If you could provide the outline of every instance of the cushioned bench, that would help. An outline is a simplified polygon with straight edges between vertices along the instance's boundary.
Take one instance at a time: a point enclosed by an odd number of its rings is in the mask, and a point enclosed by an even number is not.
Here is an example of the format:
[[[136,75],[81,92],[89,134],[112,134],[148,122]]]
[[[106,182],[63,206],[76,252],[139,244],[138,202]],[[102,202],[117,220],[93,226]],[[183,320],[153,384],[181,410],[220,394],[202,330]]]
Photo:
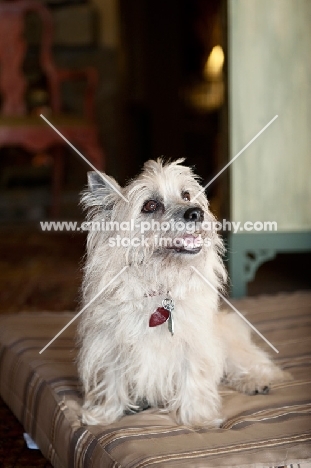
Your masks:
[[[214,430],[203,429],[195,430],[176,425],[171,417],[151,409],[135,415],[125,416],[117,423],[110,426],[81,426],[78,416],[78,409],[81,402],[81,394],[74,361],[76,353],[74,344],[75,322],[40,356],[39,350],[72,318],[73,314],[22,314],[0,317],[0,394],[40,448],[45,457],[56,467],[102,467],[127,468],[166,467],[267,467],[280,466],[311,467],[311,374],[310,370],[311,292],[235,300],[234,304],[279,350],[279,355],[272,352],[277,362],[293,374],[295,380],[274,386],[269,395],[247,396],[222,387],[224,413],[227,419],[222,429]],[[267,345],[258,339],[264,349],[269,349]]]

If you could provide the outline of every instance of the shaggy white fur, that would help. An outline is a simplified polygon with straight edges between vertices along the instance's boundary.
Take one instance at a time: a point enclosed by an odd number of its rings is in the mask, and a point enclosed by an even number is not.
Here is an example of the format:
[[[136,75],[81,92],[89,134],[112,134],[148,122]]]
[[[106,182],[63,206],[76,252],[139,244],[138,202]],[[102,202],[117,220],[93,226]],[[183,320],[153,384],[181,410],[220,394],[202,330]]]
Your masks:
[[[131,230],[112,230],[88,232],[87,255],[83,285],[83,301],[85,305],[104,287],[103,293],[83,313],[78,332],[80,348],[78,367],[85,394],[82,419],[87,424],[109,424],[121,417],[125,412],[138,411],[146,404],[174,413],[178,422],[190,426],[218,426],[221,422],[221,405],[218,386],[222,379],[238,390],[249,393],[266,393],[271,382],[285,377],[285,373],[275,366],[266,354],[252,343],[248,327],[235,314],[218,311],[218,294],[202,281],[190,266],[194,266],[220,291],[226,280],[226,273],[220,256],[223,250],[222,242],[216,232],[202,229],[202,221],[214,221],[203,192],[192,203],[191,200],[201,188],[191,170],[181,164],[182,160],[167,164],[160,160],[147,162],[141,174],[122,189],[113,178],[107,178],[111,186],[95,173],[89,173],[89,189],[83,194],[82,203],[88,211],[88,219],[97,222],[106,221],[122,223],[136,220]],[[122,239],[142,238],[141,223],[152,220],[161,222],[195,222],[195,232],[189,235],[186,229],[178,231],[171,229],[160,232],[150,228],[143,235],[148,242],[143,245],[123,246],[112,241],[118,236]],[[148,326],[151,315],[168,295],[173,299],[175,307],[173,313],[175,328],[174,337],[169,331],[166,323],[153,327]],[[178,237],[182,241],[177,246],[159,246],[159,237],[173,240]],[[111,185],[121,191],[128,203],[113,190]],[[112,282],[110,281],[126,266],[126,270]]]

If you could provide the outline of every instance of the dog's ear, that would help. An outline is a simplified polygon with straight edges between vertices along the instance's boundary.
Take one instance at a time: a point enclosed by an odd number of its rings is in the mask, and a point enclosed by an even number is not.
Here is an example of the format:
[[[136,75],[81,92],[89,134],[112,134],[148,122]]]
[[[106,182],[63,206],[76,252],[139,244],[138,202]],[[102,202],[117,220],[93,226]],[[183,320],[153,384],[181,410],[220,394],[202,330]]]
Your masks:
[[[88,187],[91,192],[95,192],[96,190],[101,189],[106,187],[106,182],[102,175],[99,173],[95,171],[90,171],[87,173]],[[106,175],[105,179],[107,177]]]
[[[95,197],[100,198],[105,197],[111,195],[120,194],[121,190],[122,190],[120,186],[114,178],[99,172],[91,171],[87,173],[88,182],[88,186],[89,192],[91,192]]]
[[[108,176],[102,173],[94,171],[87,172],[88,185],[88,189],[82,193],[81,202],[84,208],[88,208],[92,207],[101,206],[107,210],[111,210],[113,206],[115,199],[121,195],[119,195],[122,189],[113,177]]]

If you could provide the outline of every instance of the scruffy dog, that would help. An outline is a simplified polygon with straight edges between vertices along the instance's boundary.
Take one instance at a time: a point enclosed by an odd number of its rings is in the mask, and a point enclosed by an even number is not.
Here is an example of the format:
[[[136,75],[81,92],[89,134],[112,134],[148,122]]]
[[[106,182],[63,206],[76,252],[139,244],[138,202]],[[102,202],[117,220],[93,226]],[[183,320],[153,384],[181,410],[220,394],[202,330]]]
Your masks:
[[[89,231],[87,243],[87,255],[83,286],[83,301],[85,306],[92,301],[82,314],[78,332],[80,344],[78,367],[85,394],[82,419],[87,424],[110,424],[126,413],[138,411],[149,406],[172,412],[178,422],[190,426],[219,426],[221,422],[220,401],[218,386],[221,380],[238,390],[249,394],[267,393],[271,382],[282,379],[285,374],[251,340],[249,327],[234,313],[219,312],[217,290],[221,290],[226,280],[226,274],[220,255],[223,249],[222,242],[212,226],[214,218],[209,209],[207,200],[191,170],[181,164],[182,160],[167,164],[160,160],[146,162],[142,173],[122,189],[114,179],[105,175],[105,180],[95,172],[89,173],[89,189],[83,194],[82,202],[88,213],[88,219],[97,228]],[[206,284],[198,272],[211,284]],[[105,229],[98,230],[100,222]]]

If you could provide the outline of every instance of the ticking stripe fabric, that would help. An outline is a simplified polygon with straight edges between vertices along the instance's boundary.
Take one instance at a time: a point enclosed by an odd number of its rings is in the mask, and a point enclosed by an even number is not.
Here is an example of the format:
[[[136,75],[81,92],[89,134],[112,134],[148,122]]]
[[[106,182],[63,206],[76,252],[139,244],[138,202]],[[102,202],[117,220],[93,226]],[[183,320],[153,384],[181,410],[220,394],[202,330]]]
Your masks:
[[[38,351],[72,318],[73,314],[22,314],[0,317],[0,394],[54,467],[92,468],[97,467],[113,468],[228,467],[280,467],[311,468],[311,292],[302,292],[231,301],[273,344],[279,351],[278,355],[272,352],[276,361],[294,375],[294,380],[274,386],[269,395],[247,396],[225,387],[221,388],[223,399],[223,410],[226,420],[222,429],[214,430],[203,429],[193,430],[176,424],[170,416],[151,409],[138,414],[125,416],[115,424],[108,426],[81,426],[78,416],[81,394],[74,361],[76,353],[74,345],[75,322],[41,356]],[[268,346],[259,339],[255,339],[264,349],[269,350]]]

